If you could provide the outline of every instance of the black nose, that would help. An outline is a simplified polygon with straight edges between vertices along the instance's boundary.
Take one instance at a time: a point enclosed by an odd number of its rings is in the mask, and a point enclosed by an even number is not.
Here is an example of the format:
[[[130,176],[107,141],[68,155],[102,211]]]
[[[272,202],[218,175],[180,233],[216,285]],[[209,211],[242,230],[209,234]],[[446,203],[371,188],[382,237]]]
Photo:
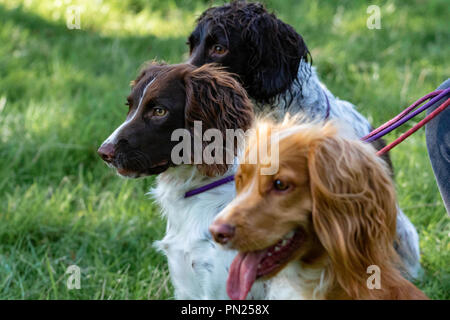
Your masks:
[[[97,152],[98,152],[99,155],[104,161],[109,163],[110,162],[114,159],[115,153],[115,147],[114,145],[110,143],[106,143],[101,145]]]
[[[213,223],[209,228],[210,231],[215,241],[221,244],[225,244],[229,242],[233,237],[235,233],[235,227],[231,225],[227,224],[217,223]]]

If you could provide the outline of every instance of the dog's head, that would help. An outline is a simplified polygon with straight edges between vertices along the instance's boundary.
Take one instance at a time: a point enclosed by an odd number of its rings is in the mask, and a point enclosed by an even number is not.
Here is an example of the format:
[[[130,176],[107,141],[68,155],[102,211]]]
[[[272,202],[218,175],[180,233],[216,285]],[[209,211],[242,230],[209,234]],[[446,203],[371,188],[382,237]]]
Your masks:
[[[111,166],[115,167],[120,175],[133,178],[161,173],[175,164],[172,160],[172,150],[179,141],[172,141],[172,133],[177,129],[186,129],[191,134],[190,139],[194,139],[193,130],[195,121],[201,121],[203,132],[209,129],[219,129],[225,138],[225,129],[241,129],[245,130],[250,126],[253,119],[253,109],[245,91],[234,78],[220,68],[211,65],[207,65],[197,68],[189,64],[167,65],[152,63],[149,67],[145,68],[133,83],[131,93],[126,100],[129,108],[125,122],[117,128],[101,146],[98,151],[103,160]],[[227,163],[213,164],[196,163],[198,167],[204,174],[212,176],[224,173],[227,169]],[[196,146],[193,142],[188,145]]]
[[[243,1],[238,1],[219,7],[214,7],[207,10],[200,16],[196,27],[187,40],[190,47],[190,55],[189,62],[197,66],[212,62],[219,63],[227,68],[232,73],[237,74],[250,96],[259,102],[267,102],[277,95],[288,89],[296,78],[299,65],[301,59],[308,60],[308,50],[301,36],[289,25],[276,18],[274,14],[267,12],[263,5],[258,3],[247,3]]]
[[[322,264],[330,260],[339,282],[349,295],[365,284],[367,266],[381,264],[395,255],[392,244],[395,236],[396,210],[395,191],[387,169],[383,161],[377,157],[372,147],[359,141],[341,137],[333,125],[304,124],[293,126],[268,126],[275,138],[279,146],[279,171],[272,175],[260,175],[261,163],[267,163],[264,158],[258,159],[258,164],[241,164],[235,177],[237,196],[218,216],[210,228],[215,240],[240,252],[231,265],[228,283],[228,293],[233,298],[244,298],[256,278],[274,275],[288,263],[298,259],[309,265]],[[258,136],[268,136],[259,134],[250,139],[248,151],[262,146],[262,141],[258,141]]]

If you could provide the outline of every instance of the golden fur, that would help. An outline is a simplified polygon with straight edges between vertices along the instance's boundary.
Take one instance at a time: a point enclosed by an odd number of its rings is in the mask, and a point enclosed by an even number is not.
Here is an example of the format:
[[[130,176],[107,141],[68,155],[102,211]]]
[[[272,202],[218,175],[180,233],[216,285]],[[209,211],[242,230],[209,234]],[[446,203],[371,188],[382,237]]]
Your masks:
[[[341,135],[333,123],[297,124],[288,119],[280,125],[260,120],[256,125],[256,134],[251,136],[242,163],[247,160],[253,148],[261,147],[263,133],[275,135],[279,146],[279,171],[273,175],[260,175],[260,168],[267,165],[268,159],[259,157],[257,164],[241,164],[236,175],[237,198],[216,218],[215,224],[225,223],[235,227],[235,233],[228,246],[243,252],[260,250],[272,246],[292,230],[301,228],[305,239],[290,260],[300,263],[299,279],[302,283],[302,295],[307,298],[332,299],[428,299],[423,293],[401,275],[401,263],[393,246],[396,234],[396,216],[397,212],[395,191],[388,167],[376,154],[373,147],[358,140]],[[372,265],[379,266],[381,273],[381,289],[368,289],[366,282],[370,275],[366,269]],[[290,187],[284,191],[275,190],[274,183],[277,178]]]

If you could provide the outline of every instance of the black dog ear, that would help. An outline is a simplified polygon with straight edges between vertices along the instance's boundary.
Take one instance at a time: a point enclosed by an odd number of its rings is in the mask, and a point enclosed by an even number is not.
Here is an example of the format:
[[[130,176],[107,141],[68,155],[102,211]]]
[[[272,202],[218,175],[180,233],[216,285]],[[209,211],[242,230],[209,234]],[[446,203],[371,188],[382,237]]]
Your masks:
[[[290,88],[296,78],[301,59],[307,62],[309,53],[308,49],[302,37],[289,25],[276,18],[274,14],[270,14],[265,10],[251,21],[243,33],[243,39],[247,44],[250,52],[249,67],[245,81],[249,95],[259,102],[268,102],[277,95]]]
[[[223,69],[212,64],[206,64],[187,73],[184,79],[185,84],[186,96],[185,118],[186,126],[191,132],[192,137],[196,121],[200,121],[202,126],[202,136],[208,129],[217,129],[221,134],[223,150],[220,163],[205,163],[205,161],[197,166],[199,170],[208,176],[214,176],[225,173],[228,169],[228,165],[226,159],[227,152],[232,152],[233,160],[236,153],[236,144],[232,150],[227,150],[226,145],[227,129],[240,130],[245,131],[251,127],[254,117],[253,106],[245,90],[234,77]],[[202,151],[208,146],[209,142],[203,142]]]

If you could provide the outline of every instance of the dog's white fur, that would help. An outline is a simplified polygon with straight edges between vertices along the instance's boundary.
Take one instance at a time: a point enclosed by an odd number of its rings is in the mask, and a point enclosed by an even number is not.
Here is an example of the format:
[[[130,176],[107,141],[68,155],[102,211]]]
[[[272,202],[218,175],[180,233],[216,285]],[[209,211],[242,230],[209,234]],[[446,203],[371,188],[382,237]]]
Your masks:
[[[207,184],[217,179],[205,177],[193,166],[183,165],[168,170],[158,176],[156,187],[150,192],[161,206],[163,215],[167,220],[166,236],[155,245],[167,255],[171,279],[175,289],[175,298],[180,299],[228,299],[226,292],[226,283],[229,267],[236,253],[235,251],[225,250],[213,242],[208,228],[215,217],[235,196],[234,181],[189,198],[184,198],[184,194],[188,191]],[[338,119],[344,126],[352,127],[357,136],[361,137],[370,132],[371,128],[367,120],[357,112],[351,103],[336,98],[319,80],[314,70],[302,62],[299,72],[299,78],[303,79],[301,93],[297,83],[293,85],[291,92],[293,103],[288,106],[284,103],[285,97],[279,97],[276,111],[281,116],[287,113],[303,113],[312,118],[323,118],[327,108],[325,93],[331,106],[329,119]],[[293,299],[310,299],[320,297],[320,292],[315,293],[316,297],[299,295],[297,288],[291,288],[294,282],[306,285],[312,280],[299,281],[290,281],[298,273],[297,266],[293,265],[286,268],[278,276],[266,281],[256,281],[247,299]],[[420,266],[418,261],[419,257],[418,236],[414,227],[400,209],[397,229],[402,247],[399,251],[411,276],[415,276]],[[323,281],[323,275],[311,275],[317,281]],[[236,168],[234,165],[226,175],[234,174]],[[297,292],[296,296],[291,292]]]
[[[160,205],[162,209],[162,213],[167,219],[166,235],[162,240],[155,243],[156,247],[161,250],[167,255],[171,279],[175,289],[175,298],[180,299],[228,299],[226,292],[226,281],[228,274],[228,268],[237,252],[229,250],[223,250],[213,241],[208,228],[216,216],[235,196],[234,183],[228,183],[208,191],[189,198],[184,198],[184,194],[191,189],[205,185],[218,179],[209,178],[201,175],[195,166],[183,165],[168,170],[158,176],[156,188],[152,189],[151,193]],[[249,297],[264,298],[260,285],[255,285]],[[230,175],[235,172],[235,166],[226,174]]]

